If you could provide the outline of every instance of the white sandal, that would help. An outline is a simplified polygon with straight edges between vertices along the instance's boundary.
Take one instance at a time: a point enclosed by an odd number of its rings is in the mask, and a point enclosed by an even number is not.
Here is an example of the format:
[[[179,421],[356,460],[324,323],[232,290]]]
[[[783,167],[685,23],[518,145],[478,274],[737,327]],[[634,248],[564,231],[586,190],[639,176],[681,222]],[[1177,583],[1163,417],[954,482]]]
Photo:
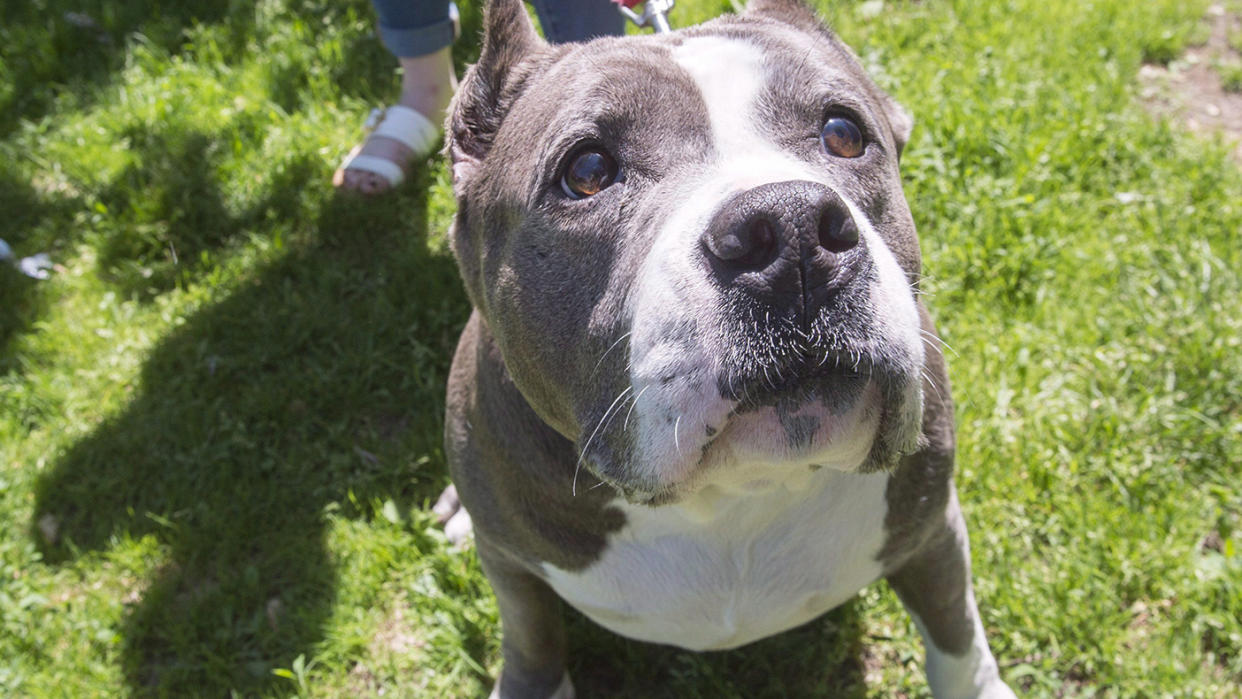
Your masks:
[[[422,159],[431,154],[440,138],[440,127],[415,110],[401,105],[395,105],[382,109],[373,109],[364,126],[369,132],[367,139],[376,136],[392,139],[408,147],[413,153],[410,162]],[[405,171],[401,166],[389,159],[377,156],[360,154],[360,145],[341,164],[339,171],[352,170],[372,173],[381,177],[388,182],[390,189],[399,186],[405,179]]]

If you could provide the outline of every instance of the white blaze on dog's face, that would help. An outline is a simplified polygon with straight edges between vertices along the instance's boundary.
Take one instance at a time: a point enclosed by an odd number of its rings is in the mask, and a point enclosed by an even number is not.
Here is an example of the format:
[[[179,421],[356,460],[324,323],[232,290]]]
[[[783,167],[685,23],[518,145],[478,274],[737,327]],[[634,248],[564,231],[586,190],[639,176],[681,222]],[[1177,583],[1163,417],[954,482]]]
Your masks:
[[[686,182],[682,202],[659,230],[633,298],[630,378],[637,401],[633,411],[638,435],[635,463],[647,480],[666,486],[710,482],[743,488],[785,479],[779,467],[857,469],[866,464],[888,399],[909,402],[897,407],[901,420],[917,422],[922,351],[918,313],[907,276],[865,213],[834,185],[846,163],[834,163],[832,153],[808,160],[782,146],[759,118],[771,71],[781,68],[765,64],[762,47],[741,38],[708,36],[688,39],[673,51],[673,58],[692,78],[708,109],[714,155],[700,177]],[[853,283],[859,288],[836,290],[837,295],[853,294],[857,307],[840,311],[867,318],[859,334],[823,344],[832,329],[817,331],[814,320],[802,327],[771,318],[773,310],[758,304],[744,309],[730,302],[718,279],[704,275],[698,262],[702,235],[734,197],[764,185],[792,182],[819,183],[838,195],[858,230],[863,269]],[[724,361],[740,341],[749,353],[802,354],[783,365],[780,357],[741,357],[757,375],[741,376]],[[864,376],[881,361],[899,387],[885,391]],[[756,401],[729,382],[749,382],[766,395]],[[795,373],[789,378],[780,375],[784,368]],[[769,341],[790,346],[763,347]],[[758,338],[738,338],[753,331]],[[733,318],[740,310],[750,317]]]
[[[543,418],[579,445],[583,469],[641,502],[663,503],[710,484],[741,491],[801,477],[819,468],[866,470],[886,467],[915,447],[921,428],[922,345],[919,313],[912,286],[919,274],[918,247],[899,180],[897,159],[910,125],[903,112],[869,80],[844,46],[810,19],[794,30],[766,16],[721,19],[673,36],[633,37],[570,47],[541,47],[512,70],[533,89],[518,90],[487,146],[511,166],[489,169],[491,158],[458,158],[459,217],[452,237],[467,287],[494,335],[515,382]]]

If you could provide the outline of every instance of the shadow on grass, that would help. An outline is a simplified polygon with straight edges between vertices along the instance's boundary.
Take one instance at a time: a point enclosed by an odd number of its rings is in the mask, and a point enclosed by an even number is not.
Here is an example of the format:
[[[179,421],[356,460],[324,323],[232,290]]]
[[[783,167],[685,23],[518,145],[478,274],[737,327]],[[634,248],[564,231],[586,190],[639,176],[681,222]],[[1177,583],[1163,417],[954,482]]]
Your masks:
[[[734,650],[702,653],[627,640],[599,627],[579,613],[568,609],[570,648],[570,673],[580,697],[642,697],[646,699],[688,699],[692,697],[800,697],[849,698],[866,696],[864,657],[865,624],[854,600],[815,620],[789,631]]]
[[[37,120],[52,112],[59,97],[68,94],[78,109],[91,105],[125,66],[127,44],[135,39],[172,56],[181,53],[187,44],[187,30],[197,24],[218,26],[215,45],[229,62],[254,52],[256,11],[254,3],[231,0],[44,0],[37,2],[0,2],[0,138],[12,133],[23,120]],[[370,99],[392,93],[394,61],[372,34],[357,36],[342,52],[342,61],[332,67],[333,82],[342,87],[342,94]],[[313,42],[316,32],[348,15],[371,19],[374,15],[367,0],[290,0],[284,10],[302,21]],[[273,99],[289,112],[297,107],[306,78],[304,69],[291,64],[282,70],[279,56],[273,56]],[[476,58],[481,3],[468,3],[462,7],[463,38],[455,51],[459,68]]]
[[[148,299],[202,273],[204,254],[226,246],[241,234],[296,215],[301,204],[293,182],[323,175],[305,163],[297,163],[269,184],[269,195],[240,212],[230,212],[219,187],[218,150],[237,135],[174,128],[138,129],[117,136],[135,152],[134,164],[106,183],[86,183],[108,213],[89,212],[77,191],[36,193],[29,183],[29,173],[12,163],[0,163],[0,238],[18,247],[19,254],[48,251],[58,260],[80,240],[85,229],[94,228],[103,233],[98,250],[102,275],[123,297]],[[47,0],[37,3],[0,3],[0,139],[10,134],[23,119],[36,120],[54,112],[55,102],[68,94],[67,111],[84,112],[107,88],[126,65],[127,43],[141,35],[141,42],[175,56],[187,46],[188,31],[196,25],[212,25],[213,46],[224,65],[238,65],[252,56],[255,42],[262,43],[271,27],[257,28],[254,6],[235,0],[188,2],[184,0]],[[372,33],[347,32],[340,60],[327,65],[342,94],[372,101],[390,97],[395,89],[395,62]],[[9,343],[39,318],[46,305],[35,282],[0,269],[0,372],[11,371]],[[320,31],[347,16],[370,18],[373,14],[368,0],[291,0],[281,21],[288,25],[298,19],[312,42]],[[268,86],[273,100],[291,112],[303,106],[308,67],[302,62],[272,56]],[[477,57],[481,8],[472,3],[462,9],[463,38],[454,49],[459,68]],[[92,215],[97,222],[87,227],[78,218]]]
[[[68,91],[84,101],[111,81],[124,64],[125,44],[131,34],[140,33],[151,43],[174,53],[184,41],[184,28],[195,22],[219,22],[227,18],[230,8],[239,5],[232,0],[204,0],[197,2],[178,0],[134,0],[123,2],[104,0],[46,0],[42,2],[13,2],[0,4],[0,40],[9,78],[13,81],[9,90],[0,93],[0,136],[10,133],[22,119],[37,119],[49,111],[59,94]]]
[[[13,248],[12,253],[19,258],[42,251],[42,240],[31,240],[30,232],[51,218],[62,222],[68,219],[67,202],[40,197],[33,187],[12,170],[11,163],[0,163],[0,230],[0,238]],[[0,262],[0,376],[15,370],[10,344],[18,334],[25,331],[41,314],[45,305],[37,287],[38,281],[23,275],[7,263]]]
[[[283,165],[265,186],[262,196],[241,211],[231,212],[220,189],[216,152],[220,138],[215,135],[193,130],[162,133],[144,131],[127,134],[137,155],[135,163],[119,174],[98,197],[110,215],[102,226],[98,252],[101,275],[125,297],[148,301],[182,283],[190,283],[217,263],[215,252],[224,249],[252,231],[271,229],[273,221],[292,225],[301,211],[301,191],[310,189],[314,178],[323,177],[322,162],[304,155]]]
[[[187,29],[197,24],[218,26],[216,46],[227,60],[236,60],[251,50],[257,11],[253,3],[236,0],[44,0],[37,2],[0,2],[0,79],[11,81],[0,93],[0,138],[11,133],[22,120],[37,120],[51,112],[60,96],[68,94],[79,109],[92,104],[125,66],[127,44],[136,39],[172,56],[181,53],[187,44]],[[382,79],[390,85],[393,61],[370,35],[349,48],[344,65],[340,66],[342,84],[372,91]],[[350,12],[363,17],[373,16],[366,0],[296,0],[287,4],[290,15],[302,18],[310,32]],[[285,77],[295,81],[305,80],[301,71]],[[276,94],[292,97],[295,91]]]
[[[270,196],[231,216],[218,186],[215,152],[220,148],[220,134],[170,129],[124,134],[141,165],[131,167],[106,184],[84,183],[109,210],[104,216],[90,210],[76,189],[37,192],[30,184],[30,169],[11,161],[0,163],[0,235],[19,256],[48,251],[54,260],[63,260],[90,227],[104,233],[98,250],[103,276],[125,297],[149,298],[203,272],[203,254],[225,246],[252,227],[293,216],[300,205],[294,185],[322,175],[317,165],[299,161],[280,173],[269,186]],[[0,3],[0,139],[10,135],[22,120],[38,120],[57,111],[57,101],[67,97],[59,111],[84,113],[126,67],[128,44],[136,39],[174,56],[187,46],[188,31],[196,25],[214,25],[223,62],[238,64],[251,54],[250,45],[264,38],[257,35],[254,6],[237,0],[132,0],[44,0],[40,2]],[[39,283],[4,267],[0,277],[0,374],[18,370],[10,349],[14,339],[31,328],[48,308]],[[331,66],[347,93],[370,96],[392,92],[394,60],[371,34],[350,35],[353,39],[342,61]],[[351,13],[367,18],[372,13],[367,0],[294,0],[285,20],[301,19],[312,38],[334,18]],[[295,108],[306,79],[304,65],[273,73],[272,91]],[[476,13],[466,13],[471,22],[477,25]],[[94,224],[83,223],[83,217],[95,217]]]
[[[375,497],[393,498],[402,509],[420,506],[443,486],[444,469],[415,472],[411,455],[440,454],[444,378],[456,335],[468,312],[450,258],[427,247],[425,182],[406,190],[418,193],[362,203],[342,198],[328,203],[317,222],[318,238],[259,272],[228,297],[198,313],[153,349],[130,406],[68,451],[38,483],[35,520],[59,526],[59,542],[42,547],[48,563],[64,562],[107,547],[114,538],[153,535],[169,550],[169,561],[143,592],[125,621],[124,670],[135,692],[175,695],[221,694],[231,687],[247,693],[272,683],[272,665],[286,662],[318,641],[335,595],[335,572],[325,550],[324,509],[336,502],[348,513],[351,502],[368,503]]]

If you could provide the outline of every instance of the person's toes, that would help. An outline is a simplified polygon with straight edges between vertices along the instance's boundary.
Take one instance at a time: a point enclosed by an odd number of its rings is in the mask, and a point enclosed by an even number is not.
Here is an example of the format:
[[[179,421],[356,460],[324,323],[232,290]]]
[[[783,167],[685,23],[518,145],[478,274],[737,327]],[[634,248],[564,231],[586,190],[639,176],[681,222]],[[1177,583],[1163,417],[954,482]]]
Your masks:
[[[333,175],[333,185],[341,189],[370,195],[383,193],[392,189],[391,183],[382,176],[364,169],[347,167],[339,170]],[[398,165],[407,175],[415,154],[406,145],[394,140],[377,136],[371,136],[346,159],[353,158],[354,153],[382,158]]]
[[[390,189],[390,184],[382,177],[373,173],[366,172],[361,173],[359,189],[362,193],[369,195],[374,195],[384,193]]]

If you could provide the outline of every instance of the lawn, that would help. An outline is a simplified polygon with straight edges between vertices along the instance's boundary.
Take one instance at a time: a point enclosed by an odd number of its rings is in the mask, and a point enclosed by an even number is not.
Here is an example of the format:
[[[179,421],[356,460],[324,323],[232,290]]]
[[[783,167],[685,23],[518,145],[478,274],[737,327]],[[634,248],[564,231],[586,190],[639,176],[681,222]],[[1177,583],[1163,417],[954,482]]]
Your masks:
[[[499,665],[497,608],[473,552],[451,550],[427,509],[447,480],[440,440],[445,370],[468,307],[443,238],[454,207],[445,163],[434,160],[394,196],[368,202],[336,195],[327,181],[369,107],[394,97],[396,68],[375,39],[366,0],[38,0],[0,5],[0,236],[21,256],[47,251],[57,266],[46,282],[0,268],[0,696],[484,696]],[[972,534],[977,597],[1003,676],[1030,696],[1237,697],[1242,677],[1242,173],[1224,143],[1149,116],[1136,98],[1140,63],[1173,60],[1201,31],[1206,0],[1008,0],[820,2],[869,69],[917,118],[901,169],[922,240],[929,300],[946,342],[959,411],[958,487]],[[700,655],[621,640],[574,616],[572,669],[582,697],[927,696],[917,631],[883,582],[813,624],[733,652]],[[729,0],[680,0],[672,19],[680,27],[731,9]],[[459,60],[477,56],[478,6],[466,2]]]

